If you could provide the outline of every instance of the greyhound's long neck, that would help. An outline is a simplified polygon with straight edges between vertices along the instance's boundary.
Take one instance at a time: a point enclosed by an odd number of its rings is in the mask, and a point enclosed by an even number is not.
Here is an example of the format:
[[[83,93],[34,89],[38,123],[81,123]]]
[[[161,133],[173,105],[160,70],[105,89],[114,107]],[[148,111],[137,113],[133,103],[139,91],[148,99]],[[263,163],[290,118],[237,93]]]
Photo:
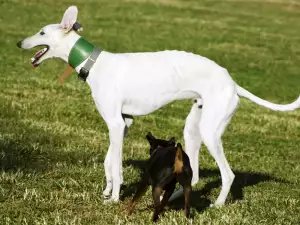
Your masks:
[[[90,70],[94,63],[91,63],[91,61],[94,62],[97,58],[102,50],[90,43],[82,37],[78,35],[75,31],[70,31],[72,32],[68,34],[68,38],[63,46],[64,46],[61,50],[63,54],[59,57],[69,64],[69,66],[75,69],[81,79],[86,80],[87,78],[88,77],[82,75],[81,70],[84,66],[88,66],[84,68],[84,69],[88,71]],[[87,64],[88,60],[92,57],[92,59]]]
[[[79,36],[76,32],[72,31],[71,30],[69,35],[68,33],[68,38],[60,51],[62,54],[61,53],[60,58],[64,60],[67,64],[68,63],[69,55],[71,51],[71,50],[75,44],[81,37],[82,36]]]

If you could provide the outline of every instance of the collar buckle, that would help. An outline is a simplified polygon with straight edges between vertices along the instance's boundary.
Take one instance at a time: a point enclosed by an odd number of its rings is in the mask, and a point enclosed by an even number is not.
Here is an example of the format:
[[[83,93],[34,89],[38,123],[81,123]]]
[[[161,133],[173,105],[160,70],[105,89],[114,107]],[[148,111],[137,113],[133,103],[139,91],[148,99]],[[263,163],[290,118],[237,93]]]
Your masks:
[[[101,52],[103,51],[97,47],[94,47],[94,48],[91,54],[85,64],[80,70],[79,74],[78,75],[79,79],[86,81],[87,78],[89,74],[89,72],[93,66]]]
[[[78,78],[83,81],[87,81],[86,80],[89,74],[89,70],[88,70],[84,67],[83,66],[80,70],[79,75],[78,73]]]

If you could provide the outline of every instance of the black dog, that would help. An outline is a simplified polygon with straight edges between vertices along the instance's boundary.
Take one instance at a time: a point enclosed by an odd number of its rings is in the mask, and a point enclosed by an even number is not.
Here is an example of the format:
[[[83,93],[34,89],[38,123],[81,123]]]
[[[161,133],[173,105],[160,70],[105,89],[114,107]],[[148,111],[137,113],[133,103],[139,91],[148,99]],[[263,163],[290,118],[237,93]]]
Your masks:
[[[152,194],[155,208],[153,216],[153,221],[157,220],[159,215],[167,203],[175,188],[177,182],[183,186],[185,201],[185,214],[187,218],[189,215],[189,207],[190,195],[192,190],[191,186],[192,172],[189,159],[186,153],[183,151],[180,143],[179,142],[175,148],[175,137],[171,138],[169,141],[160,139],[157,139],[149,132],[146,137],[150,144],[150,158],[147,163],[146,171],[140,183],[136,193],[129,205],[128,211],[128,215],[130,215],[138,201],[146,191],[150,184],[152,187]],[[160,197],[164,189],[165,191],[162,201],[160,203]]]

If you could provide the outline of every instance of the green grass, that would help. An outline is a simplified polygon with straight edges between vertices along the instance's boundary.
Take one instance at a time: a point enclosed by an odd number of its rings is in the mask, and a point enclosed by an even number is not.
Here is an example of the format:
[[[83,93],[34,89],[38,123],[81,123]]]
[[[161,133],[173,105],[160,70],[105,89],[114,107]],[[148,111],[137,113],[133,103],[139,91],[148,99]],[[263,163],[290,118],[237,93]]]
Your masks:
[[[299,94],[300,74],[299,66],[300,56],[300,4],[294,0],[226,0],[222,1],[172,0],[100,0],[77,0],[43,1],[1,0],[0,5],[0,60],[1,64],[0,71],[0,224],[151,224],[152,202],[150,192],[142,199],[131,217],[126,217],[124,211],[141,176],[140,164],[148,158],[148,145],[144,136],[149,131],[162,139],[175,135],[179,141],[183,141],[182,133],[185,119],[191,106],[191,101],[175,102],[148,116],[137,117],[124,144],[124,189],[121,194],[128,195],[119,204],[103,205],[102,194],[105,183],[103,163],[108,146],[108,136],[107,129],[94,104],[87,85],[77,80],[75,73],[62,87],[57,80],[67,65],[59,59],[48,60],[35,70],[31,69],[30,59],[34,51],[23,51],[16,47],[17,41],[36,32],[44,25],[60,22],[64,11],[71,3],[79,6],[79,21],[84,27],[83,35],[92,42],[108,51],[121,52],[154,51],[168,49],[191,51],[207,57],[226,67],[235,81],[255,94],[271,101],[285,103],[295,100]],[[239,108],[223,137],[224,149],[229,162],[236,175],[235,181],[225,207],[213,208],[206,207],[217,198],[220,190],[220,175],[215,162],[203,146],[201,153],[200,162],[200,181],[194,189],[192,200],[193,224],[300,224],[300,111],[285,113],[274,112],[260,107],[246,100],[241,100]],[[186,220],[181,209],[183,198],[171,204],[160,219],[159,224],[185,224]]]

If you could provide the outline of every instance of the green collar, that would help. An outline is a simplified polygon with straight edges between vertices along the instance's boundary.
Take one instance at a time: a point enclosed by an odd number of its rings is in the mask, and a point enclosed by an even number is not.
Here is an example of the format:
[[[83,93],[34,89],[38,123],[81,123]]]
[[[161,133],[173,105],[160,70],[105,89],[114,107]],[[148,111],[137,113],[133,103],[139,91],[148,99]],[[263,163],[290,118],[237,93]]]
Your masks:
[[[68,62],[71,67],[75,68],[78,66],[91,55],[95,47],[95,46],[90,43],[86,40],[84,38],[80,37],[74,45],[71,50],[69,55]]]

